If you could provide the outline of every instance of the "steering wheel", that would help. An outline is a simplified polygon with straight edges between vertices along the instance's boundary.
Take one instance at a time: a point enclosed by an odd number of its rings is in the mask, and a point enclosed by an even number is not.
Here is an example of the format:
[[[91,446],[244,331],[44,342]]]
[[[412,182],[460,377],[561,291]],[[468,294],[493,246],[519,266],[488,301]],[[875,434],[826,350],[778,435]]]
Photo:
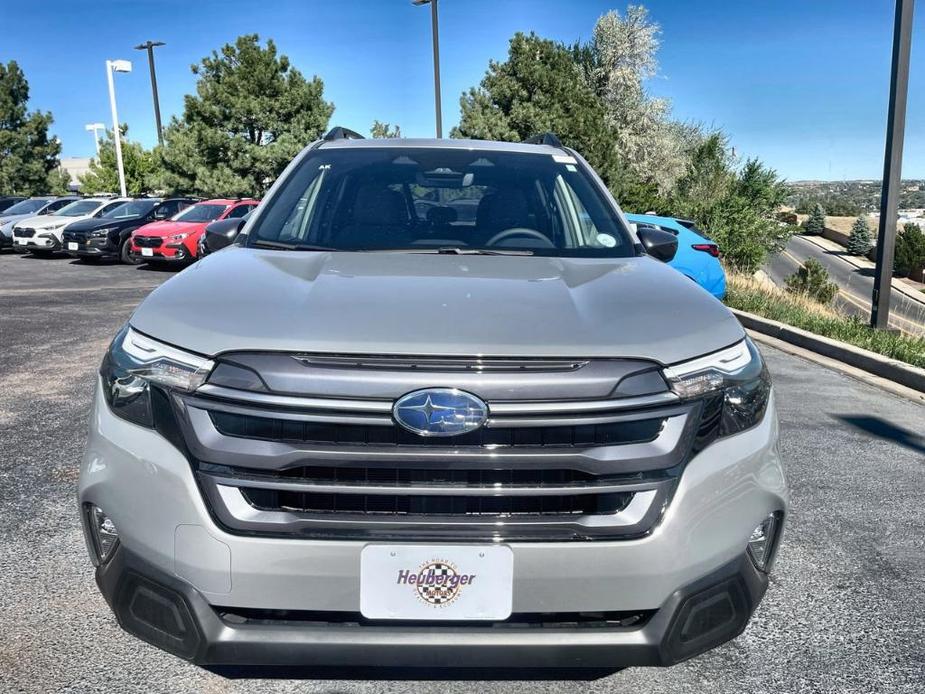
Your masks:
[[[553,245],[550,241],[547,236],[540,232],[529,228],[516,227],[501,231],[487,241],[485,246],[492,246],[511,237],[518,236],[523,236],[533,238],[542,242],[545,246],[552,247]]]

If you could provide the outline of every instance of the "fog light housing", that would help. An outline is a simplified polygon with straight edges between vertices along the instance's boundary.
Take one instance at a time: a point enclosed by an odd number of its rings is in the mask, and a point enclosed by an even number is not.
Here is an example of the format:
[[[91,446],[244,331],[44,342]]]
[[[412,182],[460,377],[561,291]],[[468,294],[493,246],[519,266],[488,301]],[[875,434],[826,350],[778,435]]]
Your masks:
[[[781,513],[772,513],[763,520],[752,532],[749,538],[747,548],[749,556],[757,568],[762,571],[769,572],[773,562],[779,533],[781,517]]]
[[[87,504],[85,508],[90,537],[97,562],[102,565],[111,557],[119,541],[118,531],[112,520],[98,507],[92,504]]]

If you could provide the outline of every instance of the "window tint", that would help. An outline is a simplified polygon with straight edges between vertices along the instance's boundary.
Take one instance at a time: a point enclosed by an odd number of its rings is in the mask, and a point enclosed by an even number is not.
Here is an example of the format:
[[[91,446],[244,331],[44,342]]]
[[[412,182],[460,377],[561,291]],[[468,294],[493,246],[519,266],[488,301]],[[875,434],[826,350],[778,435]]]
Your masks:
[[[173,221],[192,222],[206,222],[215,220],[227,209],[227,205],[211,204],[197,204],[189,207],[173,218]]]
[[[158,201],[153,200],[139,200],[137,201],[125,202],[103,212],[98,216],[109,219],[123,219],[132,217],[145,215],[155,207]]]
[[[0,216],[9,216],[21,214],[27,214],[36,212],[42,208],[47,203],[47,199],[27,199],[15,204],[4,210]]]
[[[583,166],[572,156],[443,148],[396,147],[318,150],[308,155],[271,200],[249,236],[248,246],[262,241],[326,247],[336,250],[385,250],[451,247],[455,248],[518,250],[543,255],[586,257],[628,256],[634,254],[630,238],[612,207]]]
[[[256,206],[253,205],[239,205],[232,210],[227,216],[229,218],[238,218],[243,217],[251,210]]]
[[[96,218],[105,217],[108,213],[113,211],[125,204],[125,201],[118,201],[109,203],[103,206],[97,211],[92,215]],[[98,201],[96,204],[99,205]]]
[[[100,201],[96,200],[78,200],[66,205],[55,213],[62,216],[83,216],[92,214],[100,205]]]

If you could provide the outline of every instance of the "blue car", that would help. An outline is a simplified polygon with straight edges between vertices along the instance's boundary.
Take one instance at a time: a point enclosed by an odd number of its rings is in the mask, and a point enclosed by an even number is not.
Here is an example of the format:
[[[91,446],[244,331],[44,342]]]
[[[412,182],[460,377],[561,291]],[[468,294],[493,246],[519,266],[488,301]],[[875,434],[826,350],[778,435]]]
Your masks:
[[[690,278],[721,301],[726,295],[726,282],[724,270],[719,260],[719,249],[715,242],[704,236],[691,221],[645,214],[626,214],[628,220],[640,227],[645,226],[654,227],[672,233],[678,237],[678,251],[669,265]]]

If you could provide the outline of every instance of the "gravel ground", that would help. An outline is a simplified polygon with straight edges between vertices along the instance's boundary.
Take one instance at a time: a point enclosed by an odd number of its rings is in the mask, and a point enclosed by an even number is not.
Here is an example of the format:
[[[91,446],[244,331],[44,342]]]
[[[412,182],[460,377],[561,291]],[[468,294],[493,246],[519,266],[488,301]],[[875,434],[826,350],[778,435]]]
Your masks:
[[[145,294],[172,274],[118,265],[87,266],[67,259],[40,260],[0,254],[0,515],[0,691],[235,692],[239,691],[388,692],[701,692],[922,692],[925,688],[925,642],[923,638],[925,579],[925,408],[797,358],[764,348],[777,386],[784,455],[793,492],[793,509],[769,593],[745,633],[731,644],[671,669],[629,669],[591,681],[438,681],[439,674],[408,673],[405,678],[247,681],[223,677],[184,663],[121,632],[95,586],[80,531],[75,499],[76,480],[94,372],[110,338]]]

